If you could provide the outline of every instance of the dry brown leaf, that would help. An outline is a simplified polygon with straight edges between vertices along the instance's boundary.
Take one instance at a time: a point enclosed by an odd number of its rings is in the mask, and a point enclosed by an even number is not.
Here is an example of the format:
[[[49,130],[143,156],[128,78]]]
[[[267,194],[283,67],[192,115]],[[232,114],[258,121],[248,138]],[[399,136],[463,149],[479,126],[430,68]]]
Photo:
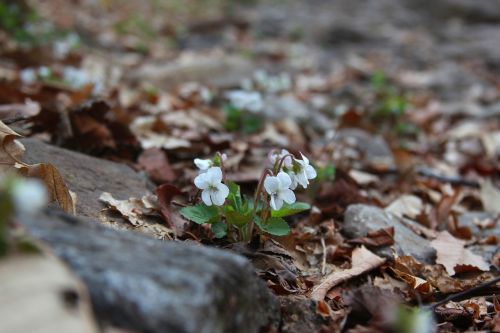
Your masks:
[[[314,287],[311,296],[314,300],[320,301],[324,299],[328,291],[335,286],[354,277],[358,276],[375,268],[381,265],[385,262],[385,259],[381,258],[370,251],[363,246],[355,249],[352,254],[352,268],[341,271],[334,272],[329,275],[318,285]]]
[[[15,139],[22,136],[11,129],[0,120],[0,172],[14,171],[23,165],[19,160],[24,153],[25,149],[23,145]]]
[[[378,247],[383,246],[394,245],[394,235],[395,231],[393,226],[388,228],[384,228],[377,230],[368,232],[366,237],[360,237],[353,239],[349,240],[348,243],[362,245]]]
[[[423,210],[423,204],[422,200],[418,197],[413,195],[402,195],[385,208],[385,211],[389,212],[399,217],[406,216],[413,219],[417,217]]]
[[[134,198],[130,198],[126,200],[118,200],[114,198],[110,193],[104,191],[98,199],[109,205],[114,209],[118,211],[121,215],[128,219],[131,224],[135,226],[140,226],[144,224],[143,216],[150,214],[155,210],[156,204],[156,200],[150,196],[145,196],[141,199]]]
[[[432,287],[429,282],[423,279],[413,275],[404,272],[394,268],[390,268],[390,270],[394,273],[396,277],[406,282],[412,289],[417,291],[422,294],[428,294],[432,292]]]
[[[431,242],[432,247],[436,249],[437,253],[437,257],[436,262],[443,265],[450,276],[460,272],[475,268],[484,271],[489,271],[489,264],[481,257],[471,252],[465,248],[465,242],[452,236],[449,232],[444,231],[439,233],[436,239]]]
[[[7,121],[24,119],[35,116],[40,112],[41,108],[38,102],[33,101],[28,99],[24,104],[12,104],[0,105],[0,119]]]
[[[486,211],[494,213],[500,213],[500,189],[496,188],[489,179],[481,183],[481,189],[480,194],[481,200]]]
[[[57,169],[51,164],[45,164],[41,163],[28,166],[27,176],[38,178],[43,181],[47,188],[51,198],[51,201],[55,201],[58,202],[62,209],[67,212],[75,214],[74,208],[73,199],[65,183],[63,178]]]
[[[74,213],[74,205],[73,200],[63,178],[55,167],[50,164],[39,164],[29,165],[22,162],[20,160],[25,150],[24,146],[20,142],[15,139],[21,136],[0,121],[0,172],[17,172],[30,177],[35,177],[43,181],[47,189],[51,196],[51,200],[56,201],[67,213]]]

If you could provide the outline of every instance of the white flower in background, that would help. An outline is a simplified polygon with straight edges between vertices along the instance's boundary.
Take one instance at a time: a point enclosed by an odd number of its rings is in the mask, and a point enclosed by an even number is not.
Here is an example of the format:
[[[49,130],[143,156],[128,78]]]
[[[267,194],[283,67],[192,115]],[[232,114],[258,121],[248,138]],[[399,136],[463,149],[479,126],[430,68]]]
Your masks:
[[[214,205],[219,206],[223,205],[225,200],[229,193],[229,189],[226,185],[222,183],[222,172],[221,168],[217,167],[211,167],[205,172],[197,176],[194,180],[196,187],[203,190],[201,195],[204,203],[208,206]]]
[[[69,66],[69,67],[64,68],[63,73],[63,79],[66,83],[72,87],[77,89],[81,88],[86,85],[92,83],[87,73],[87,72],[84,71],[78,68]]]
[[[16,181],[13,187],[12,192],[12,199],[16,210],[19,214],[28,215],[32,215],[38,211],[45,206],[48,202],[48,194],[46,189],[42,182],[34,179],[21,179],[23,180]]]
[[[299,184],[306,189],[309,184],[309,179],[314,179],[317,175],[316,171],[313,166],[310,165],[308,159],[301,152],[302,160],[295,159],[295,167],[297,168],[289,173],[293,179],[291,188],[294,189],[298,186],[296,185]]]
[[[281,152],[277,153],[276,151],[272,151],[269,157],[269,160],[273,166],[277,161],[279,161],[287,155],[291,153],[287,150],[282,148]],[[292,166],[292,158],[293,157],[289,156],[284,159],[282,166],[287,168],[291,168]]]
[[[209,168],[213,166],[213,161],[209,159],[202,159],[196,158],[195,160],[194,158],[194,163],[200,171],[200,173],[202,173],[206,172]]]
[[[263,99],[260,93],[255,91],[234,90],[226,93],[225,95],[232,105],[239,109],[246,110],[256,113],[260,112],[264,107]]]
[[[19,74],[20,80],[21,80],[23,84],[29,85],[35,83],[37,79],[37,75],[35,70],[31,68],[28,68],[21,70]]]
[[[266,191],[270,196],[270,204],[271,208],[275,210],[279,210],[283,206],[283,202],[290,204],[294,203],[296,199],[294,192],[289,188],[292,182],[292,181],[289,175],[282,171],[275,176],[267,176],[264,182],[264,187]]]
[[[38,68],[38,75],[43,78],[47,78],[50,77],[52,73],[51,69],[45,66],[42,66]]]

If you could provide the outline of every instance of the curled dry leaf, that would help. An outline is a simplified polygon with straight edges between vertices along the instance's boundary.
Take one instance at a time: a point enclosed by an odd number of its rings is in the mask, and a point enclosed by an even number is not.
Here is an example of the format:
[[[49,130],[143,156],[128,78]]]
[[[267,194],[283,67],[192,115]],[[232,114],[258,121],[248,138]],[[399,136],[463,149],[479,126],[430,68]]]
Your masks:
[[[314,287],[311,296],[313,299],[318,301],[323,300],[328,291],[335,286],[354,277],[358,276],[375,268],[383,264],[386,260],[374,254],[363,246],[360,247],[355,249],[352,254],[352,268],[341,271],[333,272],[326,277],[320,284]]]
[[[156,206],[155,199],[150,196],[145,196],[141,199],[134,198],[130,198],[126,200],[118,200],[114,198],[110,193],[104,191],[98,199],[102,201],[110,206],[115,209],[133,225],[136,226],[140,226],[144,223],[142,217],[150,214],[155,210]]]
[[[20,142],[15,139],[21,136],[0,121],[0,172],[4,173],[9,172],[16,172],[30,177],[34,177],[43,181],[51,197],[51,201],[56,201],[65,212],[74,213],[74,203],[71,195],[66,185],[62,176],[54,166],[50,164],[39,164],[29,165],[22,162],[20,160],[25,150],[24,146]]]
[[[348,243],[355,244],[370,246],[378,247],[392,245],[394,244],[394,235],[395,231],[393,226],[388,228],[383,228],[378,230],[372,231],[367,233],[367,236],[353,239],[349,240]]]
[[[50,195],[52,201],[58,202],[62,209],[67,212],[75,213],[74,208],[73,199],[70,192],[67,187],[65,183],[63,178],[57,169],[51,164],[43,164],[41,163],[28,166],[28,176],[37,178],[42,180],[45,184],[47,188]]]
[[[385,208],[386,211],[391,213],[399,217],[406,216],[413,219],[417,217],[423,210],[423,204],[422,200],[418,197],[413,195],[402,195]]]
[[[402,280],[414,290],[420,293],[421,294],[428,294],[432,292],[433,291],[432,287],[429,282],[423,279],[413,275],[404,272],[394,268],[390,268],[390,270],[394,273],[396,277]]]
[[[465,248],[465,242],[452,236],[451,234],[445,231],[438,234],[437,238],[431,242],[432,247],[436,249],[437,255],[436,262],[443,265],[450,276],[463,271],[474,269],[478,269],[484,271],[489,271],[489,264],[481,257],[473,253]]]

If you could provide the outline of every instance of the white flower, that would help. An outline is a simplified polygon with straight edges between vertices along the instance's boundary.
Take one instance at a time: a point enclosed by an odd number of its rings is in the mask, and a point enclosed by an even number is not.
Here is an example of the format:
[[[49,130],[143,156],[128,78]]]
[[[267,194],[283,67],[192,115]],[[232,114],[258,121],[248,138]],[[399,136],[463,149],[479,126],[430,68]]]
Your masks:
[[[223,205],[225,200],[229,193],[229,189],[226,185],[222,183],[222,172],[221,168],[217,167],[211,167],[204,173],[202,173],[195,178],[194,181],[196,187],[203,190],[201,195],[204,203],[208,206],[214,205],[219,206]]]
[[[309,165],[309,160],[301,152],[302,160],[295,159],[296,165],[299,168],[290,173],[291,178],[293,179],[291,188],[294,189],[298,186],[296,185],[299,184],[306,189],[309,184],[309,179],[314,179],[317,175],[316,171],[313,166]]]
[[[37,75],[35,70],[31,68],[27,68],[22,70],[21,70],[19,75],[21,80],[23,84],[30,85],[36,82],[37,78]]]
[[[227,92],[226,95],[232,105],[239,109],[247,110],[251,112],[257,113],[263,110],[264,105],[262,97],[260,93],[255,91],[233,90],[234,91]]]
[[[196,166],[197,166],[200,171],[200,173],[202,173],[206,172],[209,168],[213,166],[213,161],[209,159],[201,159],[197,158],[193,160]]]
[[[292,182],[288,174],[282,171],[275,176],[267,176],[264,182],[264,187],[266,191],[270,196],[270,206],[275,210],[279,210],[283,206],[283,202],[290,204],[294,203],[296,199],[293,191],[289,189]]]
[[[16,181],[12,191],[12,198],[16,211],[21,214],[28,215],[33,215],[47,204],[48,200],[48,194],[46,189],[42,182],[34,179],[25,179],[18,181]]]
[[[287,155],[289,155],[290,154],[288,150],[284,149],[282,149],[280,153],[276,153],[275,151],[271,152],[271,155],[269,156],[269,160],[273,166],[277,161],[279,161]],[[289,156],[285,158],[282,166],[287,168],[291,168],[292,166],[292,158],[293,157]]]

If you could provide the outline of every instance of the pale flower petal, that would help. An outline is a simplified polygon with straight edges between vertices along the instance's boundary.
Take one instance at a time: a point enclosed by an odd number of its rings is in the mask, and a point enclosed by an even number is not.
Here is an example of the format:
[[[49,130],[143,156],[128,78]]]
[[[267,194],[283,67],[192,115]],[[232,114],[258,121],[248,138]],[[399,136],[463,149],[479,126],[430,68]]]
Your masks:
[[[212,184],[219,183],[222,181],[222,171],[220,167],[211,167],[206,171],[208,181]]]
[[[203,190],[201,196],[203,201],[207,206],[211,206],[212,205],[212,201],[210,197],[210,191],[208,190]]]
[[[195,164],[201,171],[205,171],[210,168],[213,164],[213,163],[211,160],[207,159],[201,159],[197,158],[193,160]]]
[[[293,191],[289,189],[287,189],[282,191],[280,196],[286,203],[291,204],[295,202],[296,200],[296,199],[295,195]]]
[[[286,173],[282,171],[280,171],[277,176],[278,180],[280,181],[281,185],[280,187],[288,188],[291,186],[292,182],[292,181],[289,175]]]
[[[316,170],[310,165],[309,165],[305,168],[305,172],[308,179],[312,179],[316,178],[317,174]]]
[[[277,177],[269,176],[268,175],[264,181],[264,187],[266,191],[270,194],[274,193],[275,192],[279,189],[280,185],[280,183]]]
[[[206,173],[204,173],[199,175],[194,179],[194,183],[196,187],[203,190],[207,188],[209,185],[208,179]]]
[[[277,209],[275,200],[274,195],[271,195],[270,200],[270,205],[273,210],[278,210],[278,207]]]
[[[222,184],[218,184],[216,188],[217,190],[212,191],[211,193],[211,197],[212,201],[215,205],[219,206],[223,205],[229,193],[229,189],[226,185],[221,183]]]

